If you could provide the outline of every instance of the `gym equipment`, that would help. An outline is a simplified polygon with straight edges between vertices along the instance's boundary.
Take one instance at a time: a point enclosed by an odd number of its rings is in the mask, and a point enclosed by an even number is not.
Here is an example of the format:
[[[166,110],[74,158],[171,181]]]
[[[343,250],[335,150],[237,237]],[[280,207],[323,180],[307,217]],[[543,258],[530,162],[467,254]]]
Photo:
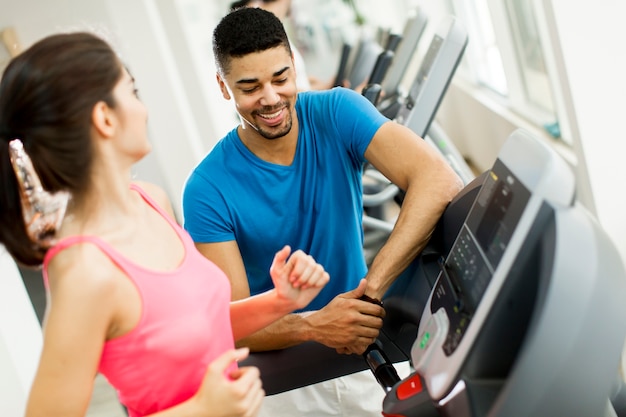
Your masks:
[[[435,33],[407,95],[403,100],[397,113],[393,118],[399,123],[408,127],[420,136],[425,137],[442,99],[461,59],[468,41],[467,31],[455,17],[450,16],[442,22]]]
[[[367,81],[369,76],[373,70],[379,55],[385,50],[376,40],[363,35],[358,43],[357,47],[351,62],[348,63],[349,67],[347,74],[347,78],[350,88],[355,88]]]
[[[401,83],[414,56],[423,33],[428,21],[426,14],[418,7],[408,19],[401,35],[402,39],[395,52],[394,58],[388,71],[381,84],[381,95],[383,99],[389,102],[394,102],[405,95],[401,88]],[[378,106],[379,103],[374,103]]]
[[[543,142],[522,130],[517,130],[507,139],[492,168],[467,185],[445,211],[428,246],[407,270],[407,279],[395,283],[383,300],[387,313],[379,339],[381,348],[393,363],[410,357],[415,372],[389,389],[381,408],[385,416],[515,417],[520,416],[616,416],[617,406],[623,405],[623,381],[618,376],[618,364],[626,332],[626,272],[615,247],[593,217],[575,199],[575,178],[567,164]],[[369,366],[359,355],[338,355],[331,349],[312,343],[274,352],[254,353],[246,363],[260,366],[264,387],[269,395],[365,369]]]
[[[378,59],[366,86],[363,90],[362,94],[370,100],[374,105],[378,106],[379,100],[383,97],[388,100],[395,101],[401,96],[400,84],[411,61],[417,48],[418,43],[424,31],[427,21],[426,15],[418,8],[408,19],[405,25],[402,35],[390,35],[385,49],[381,54]]]
[[[440,259],[440,271],[420,320],[418,335],[410,351],[415,372],[388,392],[383,405],[383,416],[432,416],[613,416],[617,414],[611,402],[626,329],[626,274],[617,250],[595,220],[575,199],[575,175],[556,152],[526,132],[518,129],[509,137],[484,182],[449,253]]]

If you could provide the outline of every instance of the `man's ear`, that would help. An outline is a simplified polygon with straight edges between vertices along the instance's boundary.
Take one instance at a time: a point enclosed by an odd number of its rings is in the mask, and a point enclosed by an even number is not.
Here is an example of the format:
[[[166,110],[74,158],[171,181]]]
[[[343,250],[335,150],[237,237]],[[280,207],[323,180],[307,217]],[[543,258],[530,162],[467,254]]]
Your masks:
[[[292,64],[293,72],[297,79],[297,69],[295,63],[295,55],[292,51],[291,56],[291,60]]]
[[[113,115],[110,107],[103,101],[99,101],[99,102],[95,104],[92,110],[92,123],[94,127],[99,134],[104,137],[111,137],[114,132],[114,115]]]
[[[223,79],[219,73],[216,73],[216,78],[221,91],[223,96],[226,100],[230,100],[231,96],[225,83]]]

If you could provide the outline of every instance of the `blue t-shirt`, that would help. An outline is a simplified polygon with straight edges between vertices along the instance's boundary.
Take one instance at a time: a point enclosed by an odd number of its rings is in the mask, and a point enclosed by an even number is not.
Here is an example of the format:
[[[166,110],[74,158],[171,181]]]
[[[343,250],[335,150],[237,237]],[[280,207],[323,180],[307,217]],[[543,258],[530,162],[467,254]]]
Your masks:
[[[362,169],[365,151],[375,133],[387,119],[364,97],[349,89],[337,88],[330,90],[298,93],[295,107],[299,122],[299,135],[294,159],[290,167],[262,161],[245,147],[235,129],[228,133],[193,171],[188,179],[183,192],[184,227],[188,230],[195,242],[203,243],[236,240],[244,262],[252,295],[274,288],[269,271],[275,253],[285,245],[290,245],[293,251],[300,249],[314,257],[329,273],[330,281],[315,299],[307,306],[307,310],[318,310],[338,294],[354,289],[367,270],[363,252],[362,207]]]

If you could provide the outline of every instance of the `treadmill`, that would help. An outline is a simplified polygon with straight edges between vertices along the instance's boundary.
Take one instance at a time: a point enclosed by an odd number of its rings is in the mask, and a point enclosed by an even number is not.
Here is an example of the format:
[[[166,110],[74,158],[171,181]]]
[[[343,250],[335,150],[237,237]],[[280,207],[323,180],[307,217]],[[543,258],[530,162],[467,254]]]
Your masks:
[[[379,340],[390,363],[409,359],[414,373],[388,387],[380,385],[387,393],[381,408],[383,416],[517,417],[528,416],[608,417],[618,415],[615,408],[620,355],[626,335],[626,272],[617,250],[595,219],[575,199],[575,177],[565,162],[543,142],[522,129],[509,135],[492,168],[466,186],[445,211],[427,247],[409,268],[408,280],[396,283],[383,299],[387,313]],[[369,368],[375,373],[377,366],[357,355],[340,355],[321,345],[310,343],[279,351],[252,354],[244,363],[259,366],[267,394],[280,392]]]
[[[417,48],[428,21],[427,14],[418,7],[408,19],[401,35],[402,39],[396,51],[394,59],[381,85],[384,97],[401,96],[401,83]]]
[[[576,200],[574,175],[565,162],[542,142],[521,129],[509,136],[483,183],[450,251],[440,259],[440,272],[422,314],[418,334],[411,350],[411,362],[416,372],[394,386],[383,402],[383,416],[485,416],[494,417],[541,416],[596,417],[617,415],[612,400],[626,329],[626,274],[618,252],[598,223]]]
[[[438,26],[406,97],[400,99],[400,105],[396,113],[389,115],[399,123],[408,127],[420,136],[425,137],[429,127],[451,80],[456,71],[468,42],[468,35],[466,30],[457,18],[449,16]],[[433,109],[430,111],[422,111],[425,109]]]
[[[353,56],[349,58],[346,70],[347,74],[346,78],[349,83],[350,88],[354,89],[367,81],[375,66],[377,60],[379,56],[384,50],[383,46],[379,44],[377,40],[364,34],[359,41],[357,45],[356,50],[352,52]]]
[[[383,96],[387,101],[396,102],[399,97],[403,96],[400,84],[411,62],[427,23],[427,16],[420,8],[416,8],[411,14],[407,20],[401,35],[397,35],[391,34],[385,50],[379,57],[366,86],[365,87],[362,94],[378,107],[379,102]],[[378,67],[382,68],[377,73]],[[397,44],[393,45],[394,39]]]

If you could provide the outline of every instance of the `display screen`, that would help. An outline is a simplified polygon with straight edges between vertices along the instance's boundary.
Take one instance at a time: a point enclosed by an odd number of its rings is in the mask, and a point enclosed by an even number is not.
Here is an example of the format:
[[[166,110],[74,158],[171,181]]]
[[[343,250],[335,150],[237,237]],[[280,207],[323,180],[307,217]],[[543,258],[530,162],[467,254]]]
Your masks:
[[[497,251],[502,252],[504,248],[502,243],[497,232],[505,230],[503,221],[512,201],[513,193],[510,187],[503,181],[496,181],[493,191],[486,206],[484,215],[478,225],[475,235],[478,242],[486,252]]]
[[[460,292],[464,294],[466,305],[472,312],[478,305],[487,286],[505,251],[522,214],[530,197],[530,193],[524,185],[498,160],[489,174],[486,178],[469,215],[465,226],[459,236],[448,258],[446,265]]]
[[[453,354],[460,344],[486,292],[519,224],[531,196],[530,192],[506,166],[498,159],[491,170],[485,178],[472,207],[442,267],[432,298],[430,308],[432,313],[444,308],[448,319],[449,327],[442,349],[445,355],[449,356]]]

